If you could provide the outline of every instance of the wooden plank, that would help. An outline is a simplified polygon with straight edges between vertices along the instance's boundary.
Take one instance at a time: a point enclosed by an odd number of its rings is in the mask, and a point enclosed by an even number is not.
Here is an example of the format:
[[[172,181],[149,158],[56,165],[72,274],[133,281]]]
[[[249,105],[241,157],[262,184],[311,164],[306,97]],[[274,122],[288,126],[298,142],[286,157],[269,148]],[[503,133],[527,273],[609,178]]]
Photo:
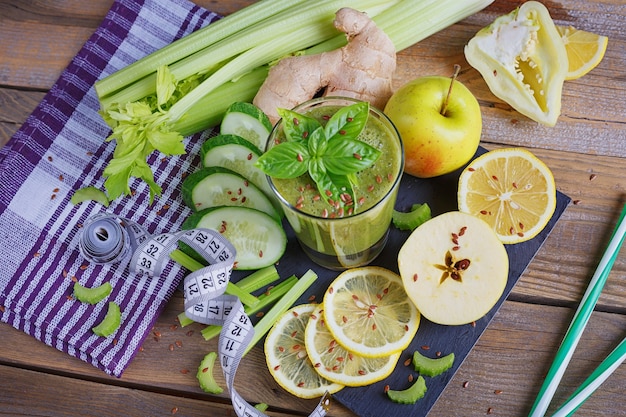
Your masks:
[[[176,415],[192,417],[197,416],[233,417],[234,413],[230,403],[215,402],[211,398],[199,396],[189,398],[183,395],[166,394],[135,388],[105,384],[84,380],[9,367],[0,365],[0,374],[3,380],[3,388],[0,392],[1,416],[48,416],[63,417],[86,416],[163,416]],[[279,417],[292,416],[279,411],[271,411],[269,415]]]
[[[15,388],[27,392],[41,391],[48,409],[62,409],[75,394],[79,407],[86,402],[109,416],[106,406],[112,406],[122,387],[139,404],[147,405],[155,399],[145,391],[157,392],[177,397],[157,402],[161,410],[188,407],[185,398],[196,398],[214,402],[216,398],[200,392],[192,372],[182,374],[180,369],[194,369],[204,352],[215,349],[214,343],[200,340],[197,330],[192,337],[185,336],[188,329],[172,328],[174,311],[169,308],[156,327],[161,336],[158,342],[149,337],[138,356],[121,379],[110,378],[94,368],[44,345],[28,341],[29,337],[4,325],[0,327],[0,335],[3,341],[0,372],[3,381],[9,376],[17,380]],[[455,410],[455,415],[484,415],[489,407],[494,408],[494,415],[521,416],[527,414],[573,313],[573,309],[506,302],[432,410],[430,417],[450,416],[450,410]],[[591,319],[554,400],[557,406],[569,395],[616,345],[626,331],[623,315],[595,312]],[[277,386],[266,369],[260,350],[255,348],[242,362],[249,374],[237,376],[236,389],[251,402],[267,402],[275,407],[307,412],[316,405],[316,401],[298,400]],[[626,387],[626,368],[621,367],[581,409],[581,415],[593,417],[606,415],[606,402],[619,401]],[[348,417],[354,415],[335,402],[331,414],[338,417]],[[124,416],[146,415],[144,408],[139,406],[126,411]],[[46,378],[59,378],[42,374],[40,370],[65,376],[59,384]],[[183,341],[183,347],[170,351],[169,345],[179,339]],[[10,390],[2,394],[8,398],[21,398]],[[29,368],[34,372],[25,377],[19,367]],[[65,394],[45,392],[60,386]],[[222,412],[219,405],[201,410]],[[88,401],[84,401],[83,391],[92,392]],[[30,402],[24,405],[32,414],[35,410]],[[186,408],[185,415],[200,415]],[[218,370],[215,377],[224,386]],[[29,346],[28,351],[16,347]],[[228,401],[223,395],[218,401]],[[102,404],[98,393],[103,393]],[[73,381],[74,378],[90,382]],[[32,387],[35,380],[37,388]]]

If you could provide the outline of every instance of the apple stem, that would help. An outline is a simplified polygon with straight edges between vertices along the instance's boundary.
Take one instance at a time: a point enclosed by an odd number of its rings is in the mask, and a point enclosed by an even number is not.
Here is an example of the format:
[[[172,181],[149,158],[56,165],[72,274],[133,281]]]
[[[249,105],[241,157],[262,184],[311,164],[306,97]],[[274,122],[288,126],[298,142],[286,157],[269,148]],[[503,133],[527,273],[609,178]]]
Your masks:
[[[461,66],[455,63],[454,67],[454,71],[447,94],[440,113],[444,116],[446,116],[446,114],[448,103],[453,86],[456,79],[459,73]]]

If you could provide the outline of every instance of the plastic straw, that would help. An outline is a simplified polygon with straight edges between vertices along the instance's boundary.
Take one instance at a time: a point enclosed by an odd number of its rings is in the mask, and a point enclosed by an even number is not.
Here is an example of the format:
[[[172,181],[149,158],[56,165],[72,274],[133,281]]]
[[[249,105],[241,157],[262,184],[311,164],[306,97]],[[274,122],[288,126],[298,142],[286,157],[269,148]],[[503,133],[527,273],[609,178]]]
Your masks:
[[[562,405],[552,417],[560,417],[571,416],[586,400],[626,359],[626,338],[624,338],[620,344],[607,357],[563,405]]]
[[[611,269],[616,259],[626,234],[626,224],[624,220],[626,213],[626,206],[624,206],[618,224],[591,280],[571,323],[559,348],[528,417],[543,417],[546,412],[561,379],[592,313]]]

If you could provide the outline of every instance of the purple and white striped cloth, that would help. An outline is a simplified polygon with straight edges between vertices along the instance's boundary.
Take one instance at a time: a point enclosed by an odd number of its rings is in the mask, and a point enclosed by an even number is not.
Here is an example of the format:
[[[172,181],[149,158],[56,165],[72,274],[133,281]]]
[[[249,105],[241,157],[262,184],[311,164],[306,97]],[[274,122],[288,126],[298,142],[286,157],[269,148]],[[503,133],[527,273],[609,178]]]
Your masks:
[[[217,15],[186,0],[116,0],[100,26],[81,49],[43,100],[5,147],[0,150],[0,319],[47,344],[96,366],[109,374],[120,377],[136,353],[182,277],[182,271],[176,268],[167,276],[156,278],[141,277],[128,272],[126,265],[88,265],[77,250],[81,227],[91,215],[105,211],[141,224],[152,234],[178,230],[188,213],[178,193],[182,175],[196,165],[200,144],[198,137],[186,138],[187,156],[167,158],[154,154],[150,161],[158,183],[163,186],[163,194],[150,206],[148,187],[138,182],[131,187],[137,191],[136,196],[119,199],[107,208],[92,202],[73,206],[69,201],[75,190],[88,185],[103,187],[102,172],[113,151],[113,144],[104,142],[110,131],[98,113],[99,105],[93,86],[96,81],[179,38],[217,19]],[[121,327],[109,338],[98,337],[90,329],[106,315],[107,302],[103,301],[94,306],[71,299],[74,277],[83,285],[94,286],[109,280],[114,290],[107,300],[117,302],[123,312]]]

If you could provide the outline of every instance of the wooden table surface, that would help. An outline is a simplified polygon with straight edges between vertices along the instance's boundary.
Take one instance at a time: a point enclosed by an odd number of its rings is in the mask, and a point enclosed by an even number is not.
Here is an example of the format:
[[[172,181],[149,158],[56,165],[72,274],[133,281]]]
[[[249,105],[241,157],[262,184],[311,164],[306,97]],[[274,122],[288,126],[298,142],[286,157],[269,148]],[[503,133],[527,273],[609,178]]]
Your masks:
[[[557,24],[568,25],[609,36],[609,46],[600,65],[584,77],[564,84],[562,113],[556,127],[543,127],[519,114],[491,94],[480,76],[463,58],[463,47],[476,31],[520,4],[519,0],[497,0],[489,8],[399,53],[395,87],[421,75],[438,74],[449,75],[454,62],[462,65],[460,78],[480,100],[484,121],[482,145],[488,149],[516,145],[530,149],[552,169],[558,190],[573,198],[570,205],[484,334],[433,408],[429,416],[520,416],[527,415],[575,310],[607,244],[626,196],[626,6],[623,0],[574,0],[545,2]],[[160,337],[147,337],[142,350],[120,379],[110,377],[95,368],[58,351],[5,324],[0,324],[0,415],[41,416],[153,416],[177,414],[187,416],[235,416],[227,397],[205,395],[198,387],[194,371],[205,353],[217,349],[215,341],[205,343],[200,334],[201,325],[181,328],[175,318],[182,309],[182,296],[173,298],[154,329]],[[25,120],[108,11],[113,0],[63,1],[0,0],[0,144],[4,145]],[[626,253],[622,250],[552,404],[561,404],[626,334]],[[280,389],[266,370],[262,349],[257,346],[241,363],[248,376],[237,380],[237,390],[251,402],[268,402],[272,407],[272,416],[307,415],[317,402],[299,400]],[[579,416],[626,416],[626,367],[622,365],[578,411]],[[197,0],[197,4],[226,15],[252,2],[246,1]],[[334,402],[330,416],[354,416],[351,412]],[[217,371],[218,382],[225,384]]]

